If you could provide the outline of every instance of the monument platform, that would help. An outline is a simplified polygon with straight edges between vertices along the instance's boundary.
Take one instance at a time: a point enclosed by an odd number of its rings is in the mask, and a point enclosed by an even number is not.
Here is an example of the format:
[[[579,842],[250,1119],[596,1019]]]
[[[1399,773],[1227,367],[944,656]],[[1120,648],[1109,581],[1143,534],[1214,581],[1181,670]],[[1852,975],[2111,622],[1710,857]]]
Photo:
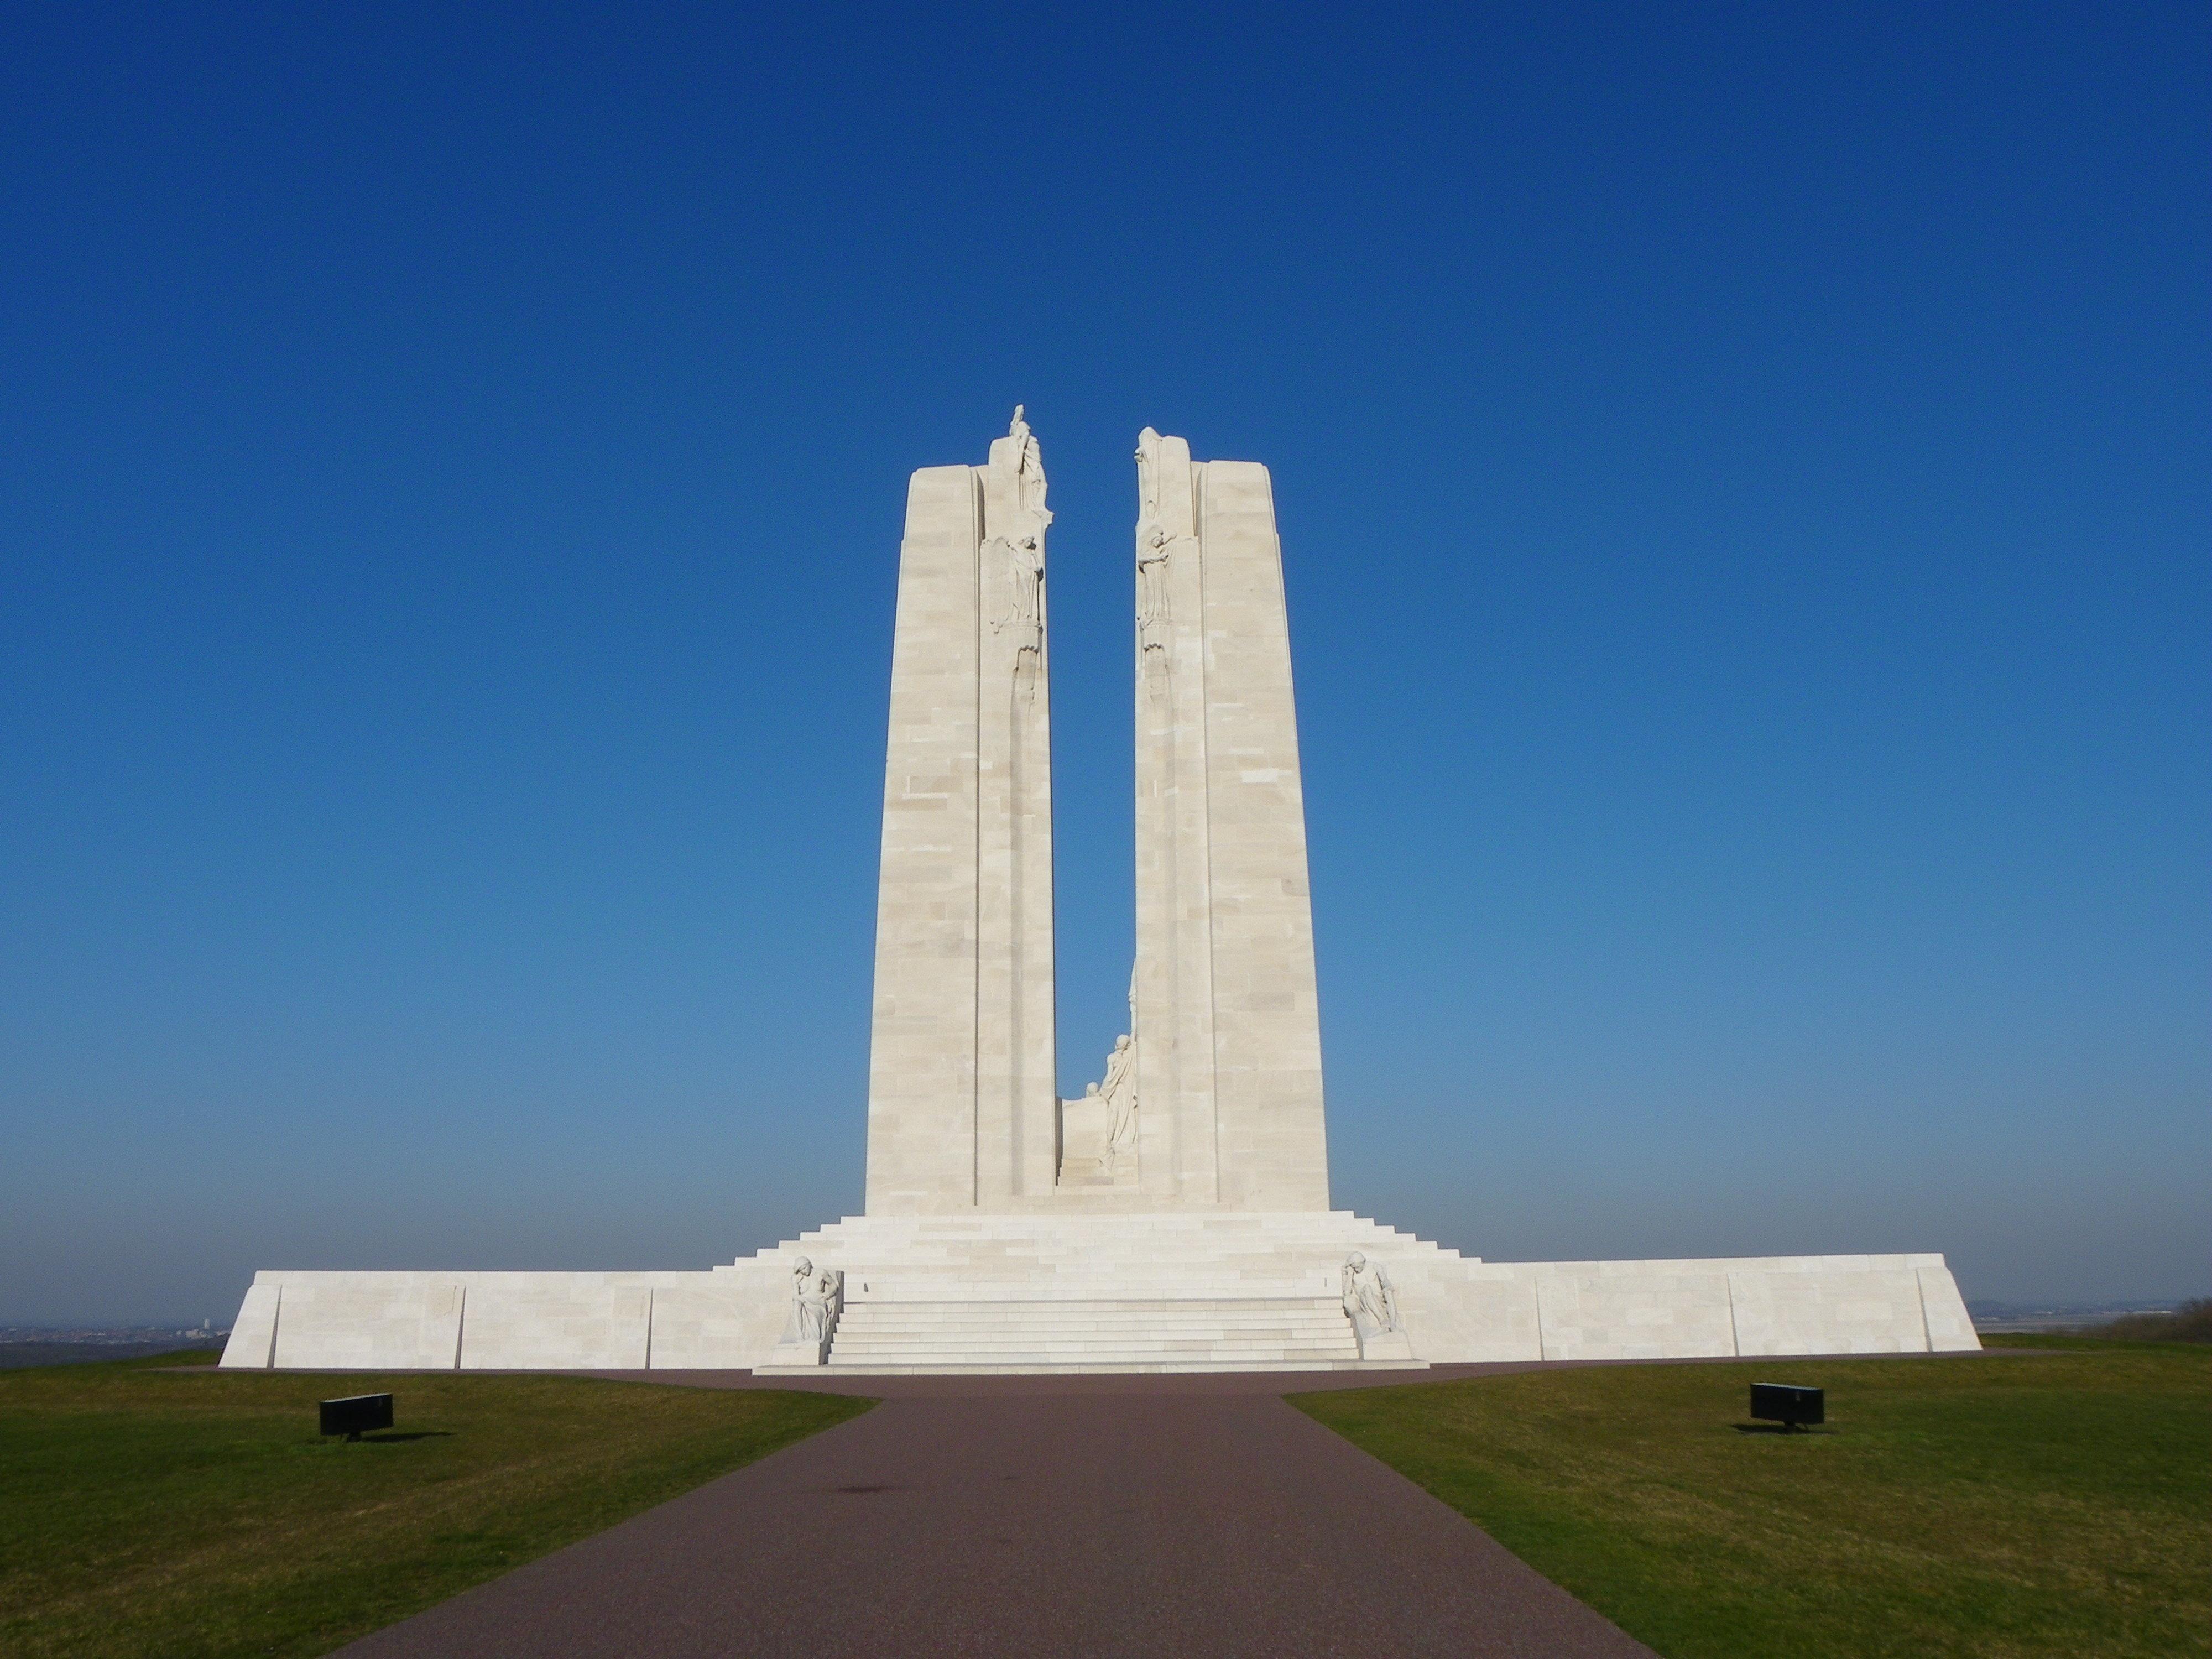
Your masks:
[[[792,1277],[801,1259],[842,1273],[845,1289],[823,1364],[839,1373],[1322,1370],[1468,1362],[1972,1352],[1979,1346],[1944,1258],[1935,1254],[1542,1263],[1488,1263],[1346,1212],[1176,1212],[1152,1215],[854,1217],[708,1272],[556,1273],[264,1272],[256,1277],[222,1361],[225,1366],[375,1370],[641,1369],[812,1370],[769,1364],[790,1309]],[[1340,1299],[1343,1264],[1354,1250],[1386,1269],[1403,1314],[1404,1354],[1366,1358]]]

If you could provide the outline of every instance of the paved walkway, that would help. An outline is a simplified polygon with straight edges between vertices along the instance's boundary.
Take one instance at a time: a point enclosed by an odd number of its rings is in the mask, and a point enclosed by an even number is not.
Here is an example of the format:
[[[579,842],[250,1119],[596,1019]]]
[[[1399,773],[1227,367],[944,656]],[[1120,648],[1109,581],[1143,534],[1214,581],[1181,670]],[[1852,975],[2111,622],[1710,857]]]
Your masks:
[[[753,1655],[905,1659],[908,1656],[1438,1656],[1612,1659],[1650,1654],[1439,1502],[1285,1403],[1280,1391],[1326,1379],[1279,1376],[854,1379],[847,1391],[885,1396],[871,1412],[342,1650],[351,1659],[714,1659]],[[655,1372],[652,1380],[761,1387],[785,1380]]]

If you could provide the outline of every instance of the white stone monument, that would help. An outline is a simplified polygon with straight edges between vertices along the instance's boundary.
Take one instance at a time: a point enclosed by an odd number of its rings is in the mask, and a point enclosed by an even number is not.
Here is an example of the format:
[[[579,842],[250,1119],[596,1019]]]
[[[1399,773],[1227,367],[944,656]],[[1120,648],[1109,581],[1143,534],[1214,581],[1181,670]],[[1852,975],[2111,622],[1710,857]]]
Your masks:
[[[900,563],[885,784],[868,1112],[866,1207],[870,1214],[974,1212],[1051,1194],[1058,1164],[1048,661],[1046,655],[1045,532],[1050,520],[1040,447],[1018,408],[1010,435],[992,443],[988,465],[927,468],[912,477]]]
[[[1489,1264],[1329,1208],[1318,1013],[1301,782],[1280,554],[1267,470],[1251,462],[1193,462],[1184,440],[1141,434],[1133,569],[1137,943],[1128,1030],[1083,1098],[1056,1097],[1046,494],[1042,449],[1019,410],[983,465],[927,468],[912,477],[898,575],[878,903],[865,1212],[712,1271],[614,1273],[262,1272],[246,1297],[222,1364],[326,1368],[752,1368],[769,1372],[1406,1368],[1446,1361],[1970,1351],[1979,1346],[1940,1255]]]

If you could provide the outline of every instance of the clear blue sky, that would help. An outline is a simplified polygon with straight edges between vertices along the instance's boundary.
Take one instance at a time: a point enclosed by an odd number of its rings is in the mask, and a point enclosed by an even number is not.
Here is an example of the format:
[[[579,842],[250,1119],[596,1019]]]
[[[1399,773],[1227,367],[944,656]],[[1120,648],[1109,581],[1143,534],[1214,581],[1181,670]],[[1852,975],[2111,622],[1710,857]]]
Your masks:
[[[1942,1249],[1970,1297],[2148,1296],[2212,1290],[2212,29],[2203,5],[1097,9],[18,6],[0,30],[0,1319],[228,1317],[254,1267],[690,1267],[726,1259],[859,1206],[878,819],[896,545],[908,471],[975,460],[1025,401],[1051,471],[1063,1076],[1079,1089],[1118,1030],[1131,945],[1130,448],[1146,422],[1274,470],[1299,681],[1337,1202],[1493,1259]]]

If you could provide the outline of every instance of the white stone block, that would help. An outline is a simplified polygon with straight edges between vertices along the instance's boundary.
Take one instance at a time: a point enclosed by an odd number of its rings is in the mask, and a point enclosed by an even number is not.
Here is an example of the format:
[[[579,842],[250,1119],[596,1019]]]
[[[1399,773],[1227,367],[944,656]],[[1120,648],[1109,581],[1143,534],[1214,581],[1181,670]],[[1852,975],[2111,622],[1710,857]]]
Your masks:
[[[272,1364],[281,1294],[280,1285],[257,1282],[247,1291],[219,1363],[223,1368],[267,1368]]]
[[[465,1299],[465,1288],[454,1279],[404,1273],[302,1273],[282,1279],[273,1350],[276,1367],[333,1370],[454,1369]]]
[[[1954,1279],[1941,1255],[1910,1257],[1922,1291],[1922,1304],[1930,1351],[1939,1352],[1978,1352],[1982,1347]]]
[[[1815,1272],[1765,1269],[1729,1274],[1738,1353],[1748,1356],[1786,1356],[1822,1353],[1881,1353],[1927,1352],[1928,1343],[1920,1309],[1921,1293],[1917,1273],[1902,1269],[1863,1271],[1847,1264],[1838,1271]]]
[[[1536,1277],[1545,1359],[1623,1359],[1729,1356],[1735,1352],[1726,1273],[1614,1271],[1590,1273],[1540,1272]],[[1605,1264],[1624,1269],[1633,1264]]]
[[[459,1359],[461,1370],[646,1369],[653,1289],[612,1275],[578,1274],[561,1275],[489,1274],[471,1287]]]

